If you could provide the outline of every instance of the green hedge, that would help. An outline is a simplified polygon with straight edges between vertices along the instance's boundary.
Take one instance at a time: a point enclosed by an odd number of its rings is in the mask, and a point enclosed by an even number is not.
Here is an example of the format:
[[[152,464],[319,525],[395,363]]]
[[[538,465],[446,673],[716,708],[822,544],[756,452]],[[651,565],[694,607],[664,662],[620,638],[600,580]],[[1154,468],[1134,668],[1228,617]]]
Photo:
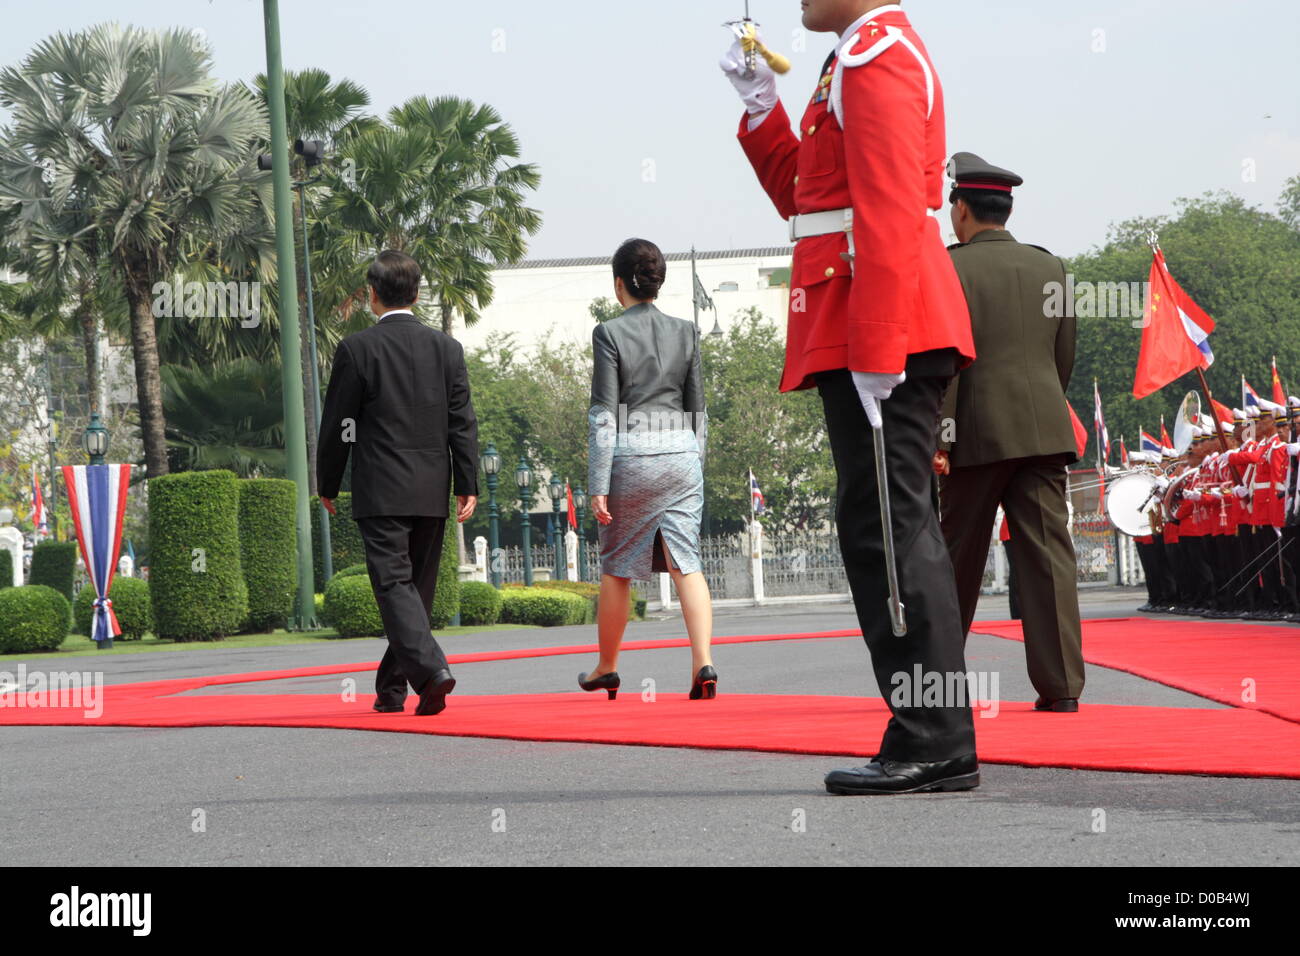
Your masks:
[[[359,575],[336,575],[330,582],[325,590],[323,602],[323,614],[325,621],[343,637],[384,636],[384,627],[369,579]]]
[[[335,572],[334,577],[355,576],[368,576],[368,567],[363,563],[351,565]]]
[[[13,564],[11,552],[6,548],[0,550],[0,589],[13,586]]]
[[[460,605],[459,557],[458,550],[455,513],[456,503],[453,497],[450,506],[450,513],[444,527],[444,537],[435,592],[430,613],[431,628],[442,629],[454,620],[459,611]]]
[[[364,544],[358,526],[352,518],[350,493],[341,493],[333,500],[337,514],[330,519],[331,549],[334,570],[365,562]],[[312,496],[310,514],[312,523],[313,561],[315,588],[323,592],[327,583],[323,574],[320,546],[320,519],[321,511],[318,497]]]
[[[42,585],[54,588],[70,603],[73,599],[73,586],[79,547],[76,542],[44,541],[34,547],[28,584]]]
[[[58,590],[44,585],[27,585],[0,590],[0,653],[43,652],[56,650],[67,637],[71,619],[71,611],[69,603]]]
[[[586,598],[591,602],[593,611],[593,620],[597,609],[600,590],[600,585],[594,582],[584,582],[561,580],[550,580],[542,582],[537,582],[535,586],[545,588],[557,589],[580,595]],[[629,599],[628,620],[643,620],[645,615],[646,599],[636,597],[633,592]]]
[[[503,601],[500,619],[503,623],[555,626],[592,623],[592,605],[589,600],[577,594],[554,588],[526,587],[505,589],[501,592]]]
[[[502,608],[502,593],[488,583],[476,581],[468,581],[460,583],[460,604],[461,624],[467,626],[488,626],[498,622]]]
[[[122,632],[117,639],[126,640],[137,640],[153,630],[152,612],[148,582],[141,579],[115,575],[109,595]],[[73,632],[90,637],[95,590],[88,584],[82,588],[73,604]]]
[[[248,593],[242,572],[239,533],[240,490],[238,478],[227,470],[173,473],[148,481],[150,557],[149,584],[157,637],[179,641],[214,640],[238,632],[248,617]]]
[[[248,595],[249,610],[245,630],[254,633],[268,632],[285,626],[295,606],[297,581],[296,487],[293,481],[273,478],[243,479],[239,483],[239,533],[242,572]]]

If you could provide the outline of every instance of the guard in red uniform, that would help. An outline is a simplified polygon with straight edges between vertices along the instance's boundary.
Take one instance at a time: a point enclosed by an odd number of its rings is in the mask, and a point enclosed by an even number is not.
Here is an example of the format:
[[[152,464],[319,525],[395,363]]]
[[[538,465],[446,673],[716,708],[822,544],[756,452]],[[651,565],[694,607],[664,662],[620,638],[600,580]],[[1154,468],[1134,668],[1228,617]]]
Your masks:
[[[892,793],[969,789],[979,784],[970,702],[947,698],[937,704],[909,691],[918,671],[954,687],[951,675],[965,674],[962,626],[952,568],[939,527],[931,462],[936,450],[936,422],[946,382],[975,356],[967,304],[934,216],[941,206],[946,157],[943,90],[923,44],[900,6],[865,0],[804,0],[803,26],[839,36],[795,133],[775,91],[775,78],[760,58],[751,72],[738,41],[721,64],[747,106],[739,128],[740,144],[779,213],[789,221],[794,248],[783,391],[818,387],[837,473],[836,520],[846,572],[878,684],[893,714],[874,760],[864,767],[832,771],[825,780],[834,793]],[[871,425],[884,425],[898,577],[909,631],[894,637],[886,610],[888,594]]]

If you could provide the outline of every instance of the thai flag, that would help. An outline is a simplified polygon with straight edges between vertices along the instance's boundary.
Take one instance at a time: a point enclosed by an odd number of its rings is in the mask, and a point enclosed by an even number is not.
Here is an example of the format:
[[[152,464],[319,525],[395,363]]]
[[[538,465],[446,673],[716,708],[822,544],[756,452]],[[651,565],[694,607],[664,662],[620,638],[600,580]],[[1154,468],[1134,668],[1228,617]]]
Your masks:
[[[1152,452],[1161,453],[1163,449],[1161,442],[1153,436],[1143,430],[1141,433],[1140,450],[1144,452]]]
[[[49,536],[49,525],[38,475],[37,466],[32,464],[32,518],[33,524],[39,536],[44,537]]]
[[[1252,407],[1259,408],[1259,397],[1256,391],[1247,381],[1243,375],[1241,380],[1242,394],[1242,408],[1247,411]]]
[[[1104,421],[1102,405],[1096,380],[1094,380],[1094,398],[1095,402],[1094,421],[1099,443],[1099,462],[1108,463],[1110,450],[1110,442],[1107,428]]]
[[[749,472],[749,482],[751,501],[751,510],[753,514],[762,514],[765,510],[765,500],[751,469]]]
[[[94,614],[91,638],[97,642],[119,635],[121,631],[108,596],[118,559],[130,477],[130,466],[126,464],[62,466],[76,534],[91,586],[95,588]]]

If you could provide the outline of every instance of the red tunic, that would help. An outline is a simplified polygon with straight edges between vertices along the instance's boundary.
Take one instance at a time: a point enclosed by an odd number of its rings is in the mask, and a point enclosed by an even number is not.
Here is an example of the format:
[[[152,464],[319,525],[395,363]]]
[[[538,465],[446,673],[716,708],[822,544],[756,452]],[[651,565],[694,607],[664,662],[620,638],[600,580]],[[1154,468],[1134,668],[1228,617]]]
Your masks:
[[[888,11],[863,24],[837,51],[845,58],[838,85],[843,119],[830,112],[831,97],[814,96],[800,120],[801,138],[796,138],[780,102],[755,130],[749,130],[747,115],[740,120],[739,141],[769,196],[782,216],[852,207],[855,260],[851,270],[843,255],[849,248],[844,232],[800,239],[794,251],[782,392],[812,387],[815,372],[836,369],[884,373],[902,372],[909,354],[954,347],[967,365],[975,356],[967,304],[935,218],[926,211],[941,209],[946,155],[943,92],[921,41],[902,11]],[[891,44],[870,61],[851,67],[854,57],[887,40]]]

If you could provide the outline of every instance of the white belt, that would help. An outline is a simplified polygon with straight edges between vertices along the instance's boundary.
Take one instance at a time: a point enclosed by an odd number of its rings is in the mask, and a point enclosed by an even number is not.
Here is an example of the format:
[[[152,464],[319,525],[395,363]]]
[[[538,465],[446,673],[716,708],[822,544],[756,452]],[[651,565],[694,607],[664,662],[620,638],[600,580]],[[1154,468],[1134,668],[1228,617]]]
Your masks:
[[[790,241],[796,243],[799,239],[842,232],[852,232],[853,212],[851,208],[835,209],[795,215],[788,220]],[[927,214],[937,219],[937,209],[927,208]]]
[[[1257,490],[1266,490],[1274,487],[1273,482],[1254,482],[1251,487]]]

